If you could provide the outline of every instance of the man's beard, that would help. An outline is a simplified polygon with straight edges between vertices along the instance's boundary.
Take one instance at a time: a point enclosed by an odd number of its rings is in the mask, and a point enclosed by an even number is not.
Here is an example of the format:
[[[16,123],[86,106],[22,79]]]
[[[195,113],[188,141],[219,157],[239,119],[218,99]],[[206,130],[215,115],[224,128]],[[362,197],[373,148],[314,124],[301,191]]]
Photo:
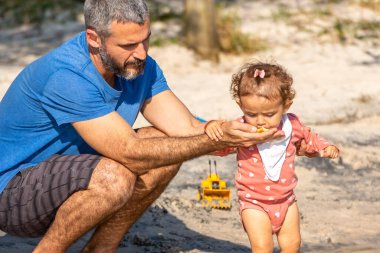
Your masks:
[[[146,62],[147,61],[138,59],[131,61],[125,61],[123,65],[121,66],[109,55],[105,47],[104,48],[103,45],[99,48],[99,53],[101,60],[103,64],[106,69],[112,72],[116,75],[122,77],[127,80],[132,80],[136,78],[138,76],[144,73],[144,70]],[[134,66],[133,70],[129,69]]]

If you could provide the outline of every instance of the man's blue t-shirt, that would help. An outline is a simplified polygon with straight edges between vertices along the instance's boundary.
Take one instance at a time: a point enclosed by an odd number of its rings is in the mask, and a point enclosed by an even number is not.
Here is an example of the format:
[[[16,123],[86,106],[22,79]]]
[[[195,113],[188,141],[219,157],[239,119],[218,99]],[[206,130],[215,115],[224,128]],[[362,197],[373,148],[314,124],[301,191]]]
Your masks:
[[[56,154],[72,154],[95,153],[76,132],[70,123],[96,118],[107,114],[116,111],[132,126],[145,100],[165,90],[169,89],[162,71],[154,60],[148,55],[145,68],[144,74],[130,81],[117,77],[116,82],[116,89],[112,88],[102,77],[93,64],[90,58],[84,31],[56,49],[27,66],[17,77],[11,85],[0,103],[0,194],[8,183],[20,170],[37,164]]]

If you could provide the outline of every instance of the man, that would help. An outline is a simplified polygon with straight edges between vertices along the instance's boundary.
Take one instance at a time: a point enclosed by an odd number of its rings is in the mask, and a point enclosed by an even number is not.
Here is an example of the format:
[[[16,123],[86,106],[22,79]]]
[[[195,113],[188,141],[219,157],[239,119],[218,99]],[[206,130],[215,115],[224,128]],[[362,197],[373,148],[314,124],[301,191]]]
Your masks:
[[[178,171],[181,162],[229,146],[249,146],[263,141],[281,137],[282,133],[274,129],[260,135],[249,125],[232,121],[222,124],[224,135],[221,141],[215,142],[208,139],[204,132],[204,123],[199,122],[170,90],[161,70],[154,60],[147,55],[150,33],[150,22],[147,7],[143,0],[87,0],[84,7],[86,30],[56,49],[27,66],[12,83],[0,105],[0,229],[14,235],[30,237],[43,236],[34,252],[63,252],[86,232],[96,227],[95,232],[82,252],[115,252],[120,242],[130,227],[159,196]],[[131,128],[139,111],[154,127],[140,129],[136,132]]]

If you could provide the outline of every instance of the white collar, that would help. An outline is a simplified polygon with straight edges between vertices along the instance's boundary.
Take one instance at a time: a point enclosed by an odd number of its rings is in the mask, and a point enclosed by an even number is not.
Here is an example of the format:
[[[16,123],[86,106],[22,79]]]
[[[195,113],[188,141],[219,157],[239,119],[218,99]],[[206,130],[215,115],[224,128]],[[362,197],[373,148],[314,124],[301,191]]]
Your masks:
[[[286,114],[284,114],[282,118],[282,129],[285,134],[285,138],[278,141],[275,141],[258,144],[257,145],[263,164],[266,174],[269,179],[273,181],[278,181],[281,171],[282,166],[285,160],[286,154],[286,150],[292,135],[292,127],[291,123]]]

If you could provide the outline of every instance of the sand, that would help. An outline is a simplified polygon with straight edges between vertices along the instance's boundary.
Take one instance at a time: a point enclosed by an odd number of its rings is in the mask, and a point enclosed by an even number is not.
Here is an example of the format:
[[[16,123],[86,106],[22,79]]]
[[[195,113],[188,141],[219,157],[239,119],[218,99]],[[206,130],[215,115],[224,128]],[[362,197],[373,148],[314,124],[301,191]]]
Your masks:
[[[297,95],[290,111],[296,113],[303,122],[341,148],[341,158],[336,160],[298,158],[296,164],[299,181],[296,191],[301,216],[302,252],[380,252],[380,136],[379,132],[380,116],[380,57],[379,42],[360,42],[344,45],[333,41],[318,39],[305,32],[295,32],[294,26],[264,18],[279,5],[258,0],[253,3],[241,1],[239,6],[234,6],[242,17],[242,27],[245,32],[267,38],[271,44],[270,49],[259,53],[236,56],[222,55],[220,63],[216,64],[198,59],[192,52],[180,45],[168,45],[160,48],[152,47],[149,52],[161,66],[172,89],[194,114],[207,119],[233,119],[240,115],[240,111],[230,97],[228,90],[231,75],[245,62],[252,59],[274,59],[287,68],[294,78]],[[233,183],[236,164],[234,154],[224,158],[205,156],[184,163],[179,173],[162,195],[135,225],[121,243],[118,252],[250,252],[249,243],[239,220],[236,193]],[[2,31],[0,35],[0,98],[9,85],[24,66],[74,34],[82,28],[82,24],[73,22],[62,26],[45,26],[46,31],[23,27]],[[197,187],[208,174],[208,159],[217,161],[219,175],[227,182],[233,193],[232,210],[204,209],[197,200]],[[0,252],[31,252],[40,239],[18,238],[3,234],[0,238]],[[86,235],[70,248],[69,252],[78,252],[90,235]],[[358,10],[347,5],[344,10],[336,12],[356,18]],[[142,126],[148,124],[140,117],[134,126]],[[371,17],[371,13],[361,10],[361,16],[366,15]],[[262,11],[254,17],[248,13]],[[306,5],[309,1],[294,1]],[[159,25],[153,25],[153,30]],[[279,252],[277,245],[275,252]]]

